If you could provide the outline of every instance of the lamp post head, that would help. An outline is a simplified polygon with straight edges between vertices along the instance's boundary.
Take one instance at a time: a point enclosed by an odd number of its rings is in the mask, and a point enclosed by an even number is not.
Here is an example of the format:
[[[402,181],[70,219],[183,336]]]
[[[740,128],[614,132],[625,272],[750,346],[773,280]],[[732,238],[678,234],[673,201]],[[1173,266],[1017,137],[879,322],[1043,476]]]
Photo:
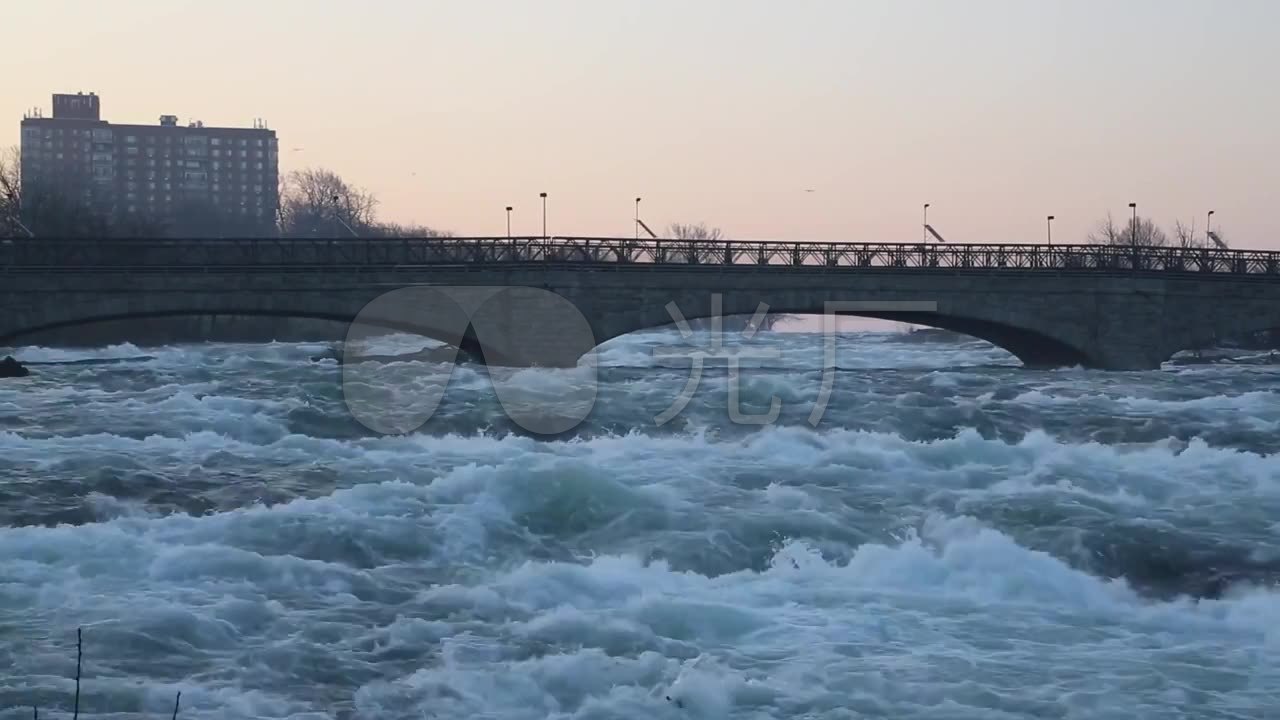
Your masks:
[[[1055,216],[1051,215],[1049,215],[1048,217],[1047,215],[1047,220],[1051,221],[1055,219]]]
[[[505,208],[507,212],[511,212],[513,209],[513,207],[512,206],[508,206]]]
[[[1208,213],[1209,216],[1211,216],[1216,213],[1215,212],[1214,210],[1210,210]]]
[[[1136,209],[1136,203],[1131,203],[1133,202],[1129,203],[1128,207]]]
[[[541,192],[540,195],[541,198],[545,198],[547,197],[547,193],[545,192]]]
[[[641,198],[640,197],[636,197],[638,198],[635,198],[635,202],[637,203],[641,202]]]
[[[922,206],[927,209],[929,206],[930,208],[930,203],[926,203]]]

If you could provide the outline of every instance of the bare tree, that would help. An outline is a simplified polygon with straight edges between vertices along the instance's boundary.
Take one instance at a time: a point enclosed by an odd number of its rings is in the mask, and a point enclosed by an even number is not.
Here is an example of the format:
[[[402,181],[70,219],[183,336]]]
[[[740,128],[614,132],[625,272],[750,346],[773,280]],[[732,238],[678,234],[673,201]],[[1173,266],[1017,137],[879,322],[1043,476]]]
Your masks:
[[[21,184],[20,155],[17,147],[9,147],[0,152],[0,237],[26,236],[20,225],[21,203]]]
[[[453,237],[451,232],[437,230],[423,225],[413,224],[405,225],[392,222],[378,222],[367,230],[370,237],[397,238],[424,238]]]
[[[668,226],[667,235],[671,239],[692,240],[701,240],[714,241],[723,239],[723,234],[720,228],[708,228],[706,224],[701,222],[696,224],[673,223]]]
[[[1182,248],[1198,248],[1217,247],[1206,234],[1204,237],[1196,237],[1195,224],[1193,219],[1190,225],[1184,225],[1180,220],[1176,220],[1174,224],[1173,233],[1173,240],[1175,245]]]
[[[347,228],[359,234],[373,225],[376,218],[375,211],[378,201],[372,194],[349,184],[333,171],[321,168],[295,171],[289,174],[280,197],[281,232],[287,236],[339,236],[347,234]]]
[[[1108,212],[1106,219],[1098,222],[1097,226],[1087,236],[1087,242],[1091,244],[1104,245],[1116,245],[1121,244],[1120,240],[1123,234],[1123,230],[1115,224],[1112,215]]]
[[[682,241],[676,245],[676,249],[668,251],[667,260],[673,262],[699,263],[712,249],[697,247],[700,242],[717,241],[723,239],[723,232],[718,228],[710,228],[704,223],[693,224],[671,223],[666,229],[666,238]]]
[[[1122,244],[1152,247],[1169,245],[1169,239],[1166,233],[1147,218],[1139,218],[1136,228],[1126,227],[1125,242]]]
[[[92,238],[113,236],[113,219],[105,206],[96,201],[93,188],[81,182],[72,181],[60,182],[36,181],[29,179],[20,185],[18,212],[13,216],[17,221],[8,224],[17,226],[20,236],[28,236],[22,226],[38,237]]]
[[[1087,241],[1092,244],[1133,246],[1133,245],[1149,247],[1169,245],[1168,235],[1148,218],[1138,218],[1136,224],[1129,222],[1117,225],[1109,212],[1106,219],[1099,222],[1093,231],[1088,234]]]

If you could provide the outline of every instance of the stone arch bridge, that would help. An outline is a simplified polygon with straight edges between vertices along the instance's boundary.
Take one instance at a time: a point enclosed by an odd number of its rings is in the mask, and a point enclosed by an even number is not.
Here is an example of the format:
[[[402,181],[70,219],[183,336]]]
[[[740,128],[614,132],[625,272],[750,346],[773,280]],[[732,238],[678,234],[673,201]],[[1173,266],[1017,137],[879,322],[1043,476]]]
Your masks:
[[[0,240],[0,346],[20,345],[30,333],[99,321],[187,315],[267,315],[336,320],[411,331],[435,337],[504,365],[572,365],[603,341],[634,331],[673,323],[672,304],[685,319],[708,317],[718,307],[725,314],[753,314],[763,302],[771,313],[851,314],[939,327],[991,341],[1034,367],[1072,366],[1120,370],[1154,369],[1178,350],[1204,346],[1218,339],[1280,327],[1280,252],[1107,246],[858,244],[555,238],[432,238],[356,240]]]

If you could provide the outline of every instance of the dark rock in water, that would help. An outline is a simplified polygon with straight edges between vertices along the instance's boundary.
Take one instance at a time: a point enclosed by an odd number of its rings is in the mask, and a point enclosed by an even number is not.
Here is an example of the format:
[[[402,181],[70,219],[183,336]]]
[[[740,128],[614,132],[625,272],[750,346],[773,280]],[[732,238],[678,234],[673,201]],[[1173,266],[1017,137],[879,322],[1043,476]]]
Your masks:
[[[0,378],[14,378],[25,377],[30,374],[29,370],[11,356],[7,356],[2,360],[0,360]]]

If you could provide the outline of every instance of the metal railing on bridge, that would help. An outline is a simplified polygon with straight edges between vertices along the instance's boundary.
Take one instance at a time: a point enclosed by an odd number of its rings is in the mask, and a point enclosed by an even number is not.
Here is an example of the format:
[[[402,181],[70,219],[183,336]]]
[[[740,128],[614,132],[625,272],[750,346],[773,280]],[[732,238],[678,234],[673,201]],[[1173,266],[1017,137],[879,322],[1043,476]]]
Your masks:
[[[575,237],[480,238],[95,240],[21,239],[0,241],[0,272],[241,271],[296,271],[357,268],[388,269],[440,266],[558,266],[769,269],[794,268],[869,271],[879,269],[933,271],[1028,271],[1261,275],[1280,276],[1280,251],[1100,245],[831,243],[813,242],[647,240]]]

